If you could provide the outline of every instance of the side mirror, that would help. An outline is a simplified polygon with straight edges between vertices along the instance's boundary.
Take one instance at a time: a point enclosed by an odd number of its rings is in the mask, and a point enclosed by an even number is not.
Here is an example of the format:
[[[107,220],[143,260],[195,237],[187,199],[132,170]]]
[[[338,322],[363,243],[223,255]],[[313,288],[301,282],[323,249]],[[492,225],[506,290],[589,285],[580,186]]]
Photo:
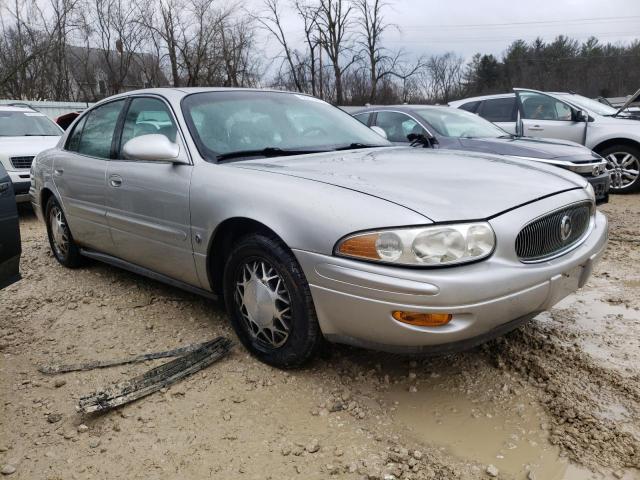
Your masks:
[[[371,126],[370,128],[376,133],[386,139],[388,138],[385,130],[378,126]]]
[[[576,121],[581,122],[588,122],[589,120],[589,116],[587,112],[583,110],[580,110],[575,112],[575,117]]]
[[[180,149],[179,145],[170,141],[165,135],[159,134],[148,134],[133,138],[125,143],[123,147],[123,155],[125,159],[147,161],[173,162],[180,163],[179,158]]]

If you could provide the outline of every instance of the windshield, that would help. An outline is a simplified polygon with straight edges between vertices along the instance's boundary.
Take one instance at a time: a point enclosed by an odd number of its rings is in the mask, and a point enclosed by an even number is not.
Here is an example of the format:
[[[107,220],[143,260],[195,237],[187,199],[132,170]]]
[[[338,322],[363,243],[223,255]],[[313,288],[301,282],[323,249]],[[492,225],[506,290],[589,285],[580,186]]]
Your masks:
[[[32,136],[60,136],[62,132],[58,126],[42,113],[31,111],[0,111],[0,136],[7,137]]]
[[[602,103],[596,100],[591,99],[580,95],[574,94],[560,94],[559,97],[563,97],[570,102],[581,108],[583,108],[591,112],[601,115],[614,115],[617,111],[617,109]]]
[[[341,110],[313,97],[296,94],[260,91],[225,91],[196,93],[185,97],[182,102],[182,109],[190,131],[202,156],[209,161],[214,161],[220,156],[227,156],[234,152],[256,152],[253,156],[260,155],[259,151],[284,152],[289,151],[299,153],[334,150],[340,148],[371,146],[391,146],[388,141]]]
[[[444,136],[460,138],[495,138],[507,135],[507,133],[490,122],[472,113],[463,110],[455,109],[448,107],[438,107],[434,108],[416,108],[415,111],[419,115],[435,129],[437,133]]]

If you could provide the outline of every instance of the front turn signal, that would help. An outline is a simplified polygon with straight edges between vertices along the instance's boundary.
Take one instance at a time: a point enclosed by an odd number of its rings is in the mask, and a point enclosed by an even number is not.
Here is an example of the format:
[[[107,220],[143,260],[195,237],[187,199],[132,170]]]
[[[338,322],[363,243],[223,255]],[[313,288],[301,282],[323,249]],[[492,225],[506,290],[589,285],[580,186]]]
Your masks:
[[[432,327],[442,326],[448,324],[452,318],[452,314],[440,313],[419,313],[415,312],[393,311],[391,316],[397,321],[415,326]]]

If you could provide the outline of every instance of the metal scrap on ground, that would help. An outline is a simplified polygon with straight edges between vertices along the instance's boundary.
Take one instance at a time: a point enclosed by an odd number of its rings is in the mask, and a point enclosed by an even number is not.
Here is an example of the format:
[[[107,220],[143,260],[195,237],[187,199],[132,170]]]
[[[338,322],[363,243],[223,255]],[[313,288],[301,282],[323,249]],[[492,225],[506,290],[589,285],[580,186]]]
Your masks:
[[[195,349],[184,355],[158,367],[152,369],[141,375],[129,380],[115,384],[105,389],[79,399],[78,410],[82,413],[87,413],[105,411],[117,407],[148,395],[174,383],[210,365],[228,353],[233,344],[228,338],[219,337],[211,341],[201,344],[200,348]]]
[[[216,341],[216,340],[198,344],[192,344],[181,347],[175,349],[138,355],[133,356],[125,359],[87,362],[78,364],[60,365],[45,365],[37,368],[41,373],[51,375],[79,371],[83,371],[135,363],[140,363],[149,360],[178,356],[192,352]]]

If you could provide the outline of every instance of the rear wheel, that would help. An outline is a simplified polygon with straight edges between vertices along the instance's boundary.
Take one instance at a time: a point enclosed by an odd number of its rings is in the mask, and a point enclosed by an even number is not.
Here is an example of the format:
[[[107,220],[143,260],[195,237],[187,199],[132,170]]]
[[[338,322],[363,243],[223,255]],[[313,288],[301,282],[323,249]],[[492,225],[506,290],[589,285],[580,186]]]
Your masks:
[[[58,262],[69,268],[76,268],[80,266],[82,262],[82,258],[79,247],[75,243],[70,231],[63,211],[57,200],[53,196],[49,198],[46,206],[45,215],[49,242],[53,253]]]
[[[614,145],[605,149],[600,152],[607,162],[607,170],[611,178],[610,193],[628,193],[635,192],[640,190],[640,149],[633,146],[623,145]]]
[[[261,361],[280,368],[293,368],[301,365],[313,357],[318,351],[322,338],[308,284],[304,275],[295,257],[278,239],[255,233],[241,239],[228,258],[224,272],[224,297],[233,327],[244,346]]]

